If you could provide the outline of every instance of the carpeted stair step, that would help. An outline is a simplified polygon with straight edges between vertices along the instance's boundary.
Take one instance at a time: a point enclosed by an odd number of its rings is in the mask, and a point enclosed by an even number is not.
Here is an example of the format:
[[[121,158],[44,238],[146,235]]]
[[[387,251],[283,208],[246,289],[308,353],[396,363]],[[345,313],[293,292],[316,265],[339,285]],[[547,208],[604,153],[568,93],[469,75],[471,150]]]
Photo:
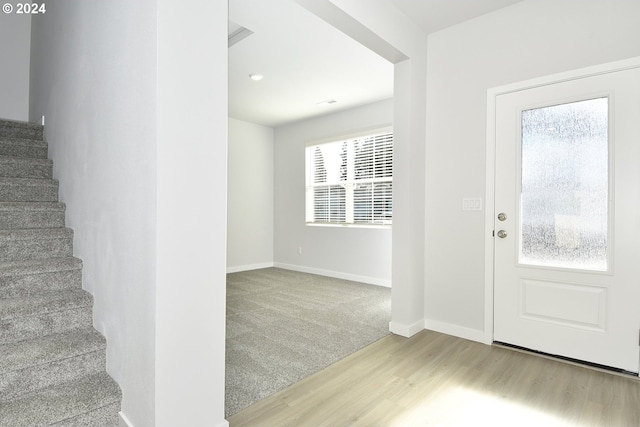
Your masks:
[[[43,141],[43,131],[44,127],[41,125],[33,123],[18,121],[4,120],[0,120],[0,137],[11,138],[31,139]]]
[[[52,178],[52,161],[47,159],[36,159],[4,156],[0,156],[0,176],[4,177],[19,178],[36,178],[43,179]]]
[[[57,228],[64,227],[65,223],[65,205],[61,203],[51,202],[0,202],[0,229],[49,228]]]
[[[4,298],[13,298],[69,289],[80,289],[82,285],[82,260],[72,257],[55,258],[20,261],[10,261],[0,263],[0,294]]]
[[[12,400],[0,401],[0,426],[67,426],[87,426],[96,427],[117,425],[117,413],[121,396],[120,387],[104,372],[99,374],[89,375],[67,383],[50,387]]]
[[[112,427],[122,425],[119,414],[121,406],[119,398],[117,401],[109,405],[105,406],[99,408],[62,421],[58,423],[52,424],[49,427]]]
[[[52,258],[69,257],[73,255],[73,231],[68,228],[50,228],[48,229],[31,229],[9,230],[0,230],[0,260],[7,261]]]
[[[79,328],[92,326],[92,311],[93,299],[90,293],[80,289],[76,290],[67,290],[24,297],[4,299],[0,300],[0,345],[21,341],[68,331]]]
[[[0,177],[0,202],[29,202],[33,201],[54,202],[58,202],[58,181],[51,179],[15,178],[8,178]]]
[[[19,157],[24,158],[47,159],[48,155],[48,145],[46,142],[42,141],[27,139],[4,137],[0,137],[0,156]]]
[[[3,356],[0,360],[0,395],[4,400],[13,399],[44,388],[74,380],[86,375],[98,373],[104,370],[106,365],[105,356],[105,339],[96,331],[92,328],[81,330],[74,330],[66,333],[47,336],[36,340],[21,341],[17,343],[0,346],[0,352]]]
[[[0,120],[0,427],[44,426],[71,427],[110,427],[119,425],[121,390],[106,372],[106,341],[92,326],[93,296],[82,289],[82,260],[73,257],[73,231],[65,227],[65,205],[58,202],[58,182],[52,179],[52,161],[47,159],[48,146],[43,139],[43,126],[31,123]]]

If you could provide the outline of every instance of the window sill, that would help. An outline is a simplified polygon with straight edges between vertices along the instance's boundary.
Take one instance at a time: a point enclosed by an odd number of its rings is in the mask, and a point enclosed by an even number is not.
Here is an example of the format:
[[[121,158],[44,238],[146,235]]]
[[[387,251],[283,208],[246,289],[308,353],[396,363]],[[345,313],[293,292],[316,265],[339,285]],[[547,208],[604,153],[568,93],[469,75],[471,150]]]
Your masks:
[[[351,224],[329,223],[305,223],[306,226],[312,227],[316,227],[347,228],[358,228],[379,229],[392,229],[392,224]]]

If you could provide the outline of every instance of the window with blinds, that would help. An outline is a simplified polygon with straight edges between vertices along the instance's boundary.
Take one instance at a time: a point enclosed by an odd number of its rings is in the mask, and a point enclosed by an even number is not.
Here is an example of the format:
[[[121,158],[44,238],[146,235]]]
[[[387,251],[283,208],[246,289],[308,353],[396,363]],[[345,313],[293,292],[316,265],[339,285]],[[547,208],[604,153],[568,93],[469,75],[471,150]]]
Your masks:
[[[392,194],[393,134],[390,128],[362,136],[341,140],[315,144],[306,146],[306,223],[311,224],[372,224],[387,225],[392,223]]]

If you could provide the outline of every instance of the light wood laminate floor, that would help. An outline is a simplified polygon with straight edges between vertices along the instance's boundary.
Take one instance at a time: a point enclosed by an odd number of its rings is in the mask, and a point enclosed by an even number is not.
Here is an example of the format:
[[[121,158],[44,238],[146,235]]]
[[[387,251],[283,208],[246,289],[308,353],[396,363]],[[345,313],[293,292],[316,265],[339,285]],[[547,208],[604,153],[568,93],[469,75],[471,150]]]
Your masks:
[[[400,427],[425,426],[507,426],[511,427],[588,426],[627,427],[640,426],[640,382],[637,378],[615,374],[495,346],[489,346],[430,331],[424,331],[408,339],[394,335],[390,335],[350,356],[270,397],[264,399],[229,418],[231,427],[308,426],[395,426]]]

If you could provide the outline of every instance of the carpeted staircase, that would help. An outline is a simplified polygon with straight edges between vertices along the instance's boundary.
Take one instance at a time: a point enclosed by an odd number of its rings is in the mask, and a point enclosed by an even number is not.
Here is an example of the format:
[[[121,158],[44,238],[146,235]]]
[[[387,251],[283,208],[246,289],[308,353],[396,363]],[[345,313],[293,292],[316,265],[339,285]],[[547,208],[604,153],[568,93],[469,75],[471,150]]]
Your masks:
[[[35,124],[0,120],[0,427],[51,426],[117,426],[121,395],[119,387],[105,371],[105,339],[92,326],[92,296],[82,289],[82,261],[73,257],[73,231],[65,227],[65,205],[58,203],[58,182],[52,179],[52,162],[47,159],[47,145],[43,139],[43,127]]]

